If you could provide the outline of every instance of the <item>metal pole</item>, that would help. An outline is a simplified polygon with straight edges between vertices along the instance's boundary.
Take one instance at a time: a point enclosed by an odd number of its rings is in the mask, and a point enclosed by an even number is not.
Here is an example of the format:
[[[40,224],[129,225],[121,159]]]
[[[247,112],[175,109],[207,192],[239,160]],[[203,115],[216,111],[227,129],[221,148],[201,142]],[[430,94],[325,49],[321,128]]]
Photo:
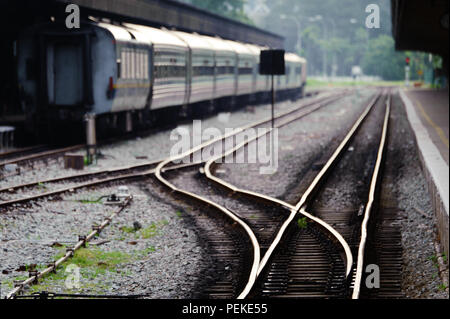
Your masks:
[[[409,66],[405,66],[405,86],[408,87],[409,87],[410,83],[410,68]]]
[[[272,106],[271,110],[272,118],[272,128],[274,128],[274,110],[275,100],[274,83],[274,76],[272,73],[271,78],[271,86],[272,102]]]
[[[95,114],[85,114],[86,128],[87,150],[87,159],[89,164],[90,164],[94,161],[96,153],[97,147],[96,135],[95,118]]]

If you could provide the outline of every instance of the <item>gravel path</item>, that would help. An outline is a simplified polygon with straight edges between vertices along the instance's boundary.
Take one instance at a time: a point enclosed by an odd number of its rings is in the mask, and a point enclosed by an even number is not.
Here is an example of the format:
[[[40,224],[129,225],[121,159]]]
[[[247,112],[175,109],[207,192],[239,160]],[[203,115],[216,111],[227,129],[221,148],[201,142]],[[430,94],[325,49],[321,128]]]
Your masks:
[[[397,181],[393,187],[400,209],[405,213],[401,222],[403,249],[403,288],[407,298],[449,298],[448,292],[442,289],[442,282],[438,274],[438,270],[433,260],[436,253],[433,244],[436,239],[436,223],[427,188],[427,184],[420,163],[412,131],[402,104],[398,96],[394,96],[392,106],[391,126],[393,131],[390,135],[391,139],[389,150],[395,153],[397,175],[395,179]]]

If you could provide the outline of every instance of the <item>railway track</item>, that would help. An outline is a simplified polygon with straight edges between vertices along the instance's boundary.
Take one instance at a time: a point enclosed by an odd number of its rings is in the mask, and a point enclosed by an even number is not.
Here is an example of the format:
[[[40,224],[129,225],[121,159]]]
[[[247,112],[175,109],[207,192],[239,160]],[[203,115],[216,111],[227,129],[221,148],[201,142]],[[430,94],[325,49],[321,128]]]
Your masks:
[[[106,169],[93,172],[72,174],[74,175],[64,176],[9,186],[0,189],[0,196],[3,200],[0,204],[0,209],[4,209],[12,205],[21,204],[25,204],[31,201],[47,197],[54,196],[84,188],[127,179],[139,179],[154,174],[156,166],[164,160],[157,160],[155,161],[148,161],[141,164],[133,165],[112,169]],[[299,108],[295,108],[284,112],[278,115],[277,118],[284,118],[308,108],[314,110],[325,105],[346,94],[346,91],[335,95],[320,97],[311,101],[301,103]],[[270,117],[265,119],[252,123],[233,132],[228,136],[233,136],[248,129],[266,124],[270,122]],[[214,143],[221,141],[223,137],[219,137],[214,140],[207,141],[198,147],[195,151],[198,151]],[[16,193],[25,190],[33,194],[17,198]],[[171,165],[163,170],[171,170],[186,166],[184,165]],[[60,149],[57,154],[62,154],[68,151],[67,149]],[[45,155],[39,154],[35,154],[34,158],[40,158]],[[61,184],[68,183],[70,182],[69,186],[58,187]],[[186,164],[189,166],[198,164]],[[72,146],[69,150],[73,150]],[[52,190],[47,189],[52,188]]]
[[[82,150],[86,148],[86,144],[78,144],[61,148],[55,148],[45,145],[38,145],[16,149],[0,153],[0,171],[3,178],[20,173],[21,172],[38,167],[40,161],[44,166],[57,161],[68,152],[73,152]],[[9,165],[14,164],[20,167],[20,171],[10,173],[4,172],[5,166]],[[305,97],[312,97],[320,94],[322,91],[316,90],[305,93]],[[138,133],[143,136],[147,136],[155,132],[155,129],[150,129]],[[106,144],[116,142],[118,138],[112,138],[100,142],[102,144]],[[126,139],[135,135],[127,134],[119,139]]]
[[[14,158],[18,158],[25,155],[35,153],[37,152],[46,150],[48,147],[44,145],[35,145],[37,146],[33,146],[20,148],[9,150],[4,152],[0,152],[0,160],[4,160],[4,161],[13,159]]]
[[[242,227],[241,232],[224,232],[237,234],[232,236],[215,234],[211,242],[216,245],[216,257],[227,263],[232,270],[241,269],[238,273],[247,273],[241,268],[246,268],[246,263],[239,262],[239,258],[249,252],[242,252],[243,247],[249,247],[248,243],[241,244],[249,240],[253,245],[253,265],[250,278],[256,278],[256,273],[259,263],[259,244],[249,227],[241,220],[228,210],[215,202],[206,200],[192,193],[179,191],[184,195],[223,212],[228,227],[235,228],[236,223]],[[196,163],[164,166],[176,159],[170,158],[163,161],[156,161],[128,167],[92,173],[86,173],[46,180],[47,183],[66,181],[70,179],[89,179],[111,173],[118,173],[118,176],[111,176],[93,181],[85,182],[75,186],[67,187],[53,191],[11,200],[0,203],[0,207],[4,208],[13,205],[27,202],[40,198],[59,194],[77,189],[101,184],[128,178],[142,178],[154,174],[160,179],[163,172],[182,169],[186,167],[197,166],[202,163]],[[244,288],[229,281],[219,282],[209,285],[205,292],[211,297],[235,296],[242,290],[238,297],[243,298],[248,294],[253,284],[252,282],[247,283]],[[277,120],[300,112],[299,118],[344,96],[345,92],[339,94],[322,98],[302,104],[300,108],[291,110],[278,115]],[[206,142],[190,150],[188,154],[182,154],[180,158],[200,150],[214,143],[221,142],[230,137],[243,132],[248,128],[259,126],[271,122],[271,118],[265,119],[238,129],[229,134]],[[53,265],[41,273],[33,275],[27,280],[20,284],[9,294],[7,298],[12,298],[25,287],[50,272],[56,269],[57,265]],[[1,190],[2,192],[13,191],[27,187],[31,187],[42,184],[42,181],[18,185]],[[67,258],[58,263],[59,265],[71,256],[68,252]],[[224,249],[224,244],[228,244],[231,249]],[[228,261],[232,257],[236,258],[234,262]],[[139,173],[129,171],[139,169]],[[107,219],[105,227],[111,220]],[[310,107],[307,111],[303,110]]]
[[[216,177],[211,173],[211,169],[218,157],[209,158],[204,167],[204,173],[210,182],[206,182],[198,175],[198,167],[201,163],[174,165],[170,162],[185,158],[215,143],[225,143],[226,139],[243,132],[243,129],[238,129],[227,135],[206,142],[176,157],[141,165],[142,172],[125,175],[119,174],[134,168],[117,169],[118,176],[106,178],[110,180],[148,176],[154,173],[158,180],[176,194],[205,208],[206,215],[200,216],[200,223],[213,219],[219,224],[209,230],[207,237],[211,247],[211,254],[217,261],[219,265],[226,265],[224,269],[218,268],[215,273],[222,273],[217,279],[204,284],[202,297],[217,298],[277,297],[342,298],[348,297],[359,298],[365,262],[365,243],[367,239],[368,225],[377,187],[378,177],[382,161],[389,116],[389,97],[387,103],[377,157],[373,170],[368,200],[365,206],[363,220],[348,227],[349,221],[356,219],[354,210],[338,211],[316,210],[312,215],[308,210],[317,192],[345,151],[364,122],[376,105],[380,108],[384,101],[382,97],[375,96],[341,143],[296,203],[290,203],[247,190],[240,189]],[[307,115],[333,100],[326,99],[316,103],[312,103],[298,110],[284,113],[277,118],[276,126],[281,127]],[[217,190],[212,197],[210,183],[215,184],[245,198],[230,203],[229,196]],[[234,145],[222,157],[233,153],[264,134],[261,134],[239,145]],[[181,182],[185,188],[187,178],[191,181],[188,189],[204,189],[200,194],[178,188],[175,184]],[[301,216],[307,217],[302,226],[294,222],[295,218]],[[268,120],[247,126],[254,127],[269,122]],[[79,174],[78,178],[91,178],[90,174]],[[218,226],[225,230],[220,233],[216,232]],[[80,185],[84,188],[92,182]],[[354,231],[360,226],[360,232]],[[100,179],[100,184],[106,179]]]
[[[266,203],[264,208],[255,206],[255,203],[239,203],[239,207],[228,207],[233,204],[217,192],[212,198],[208,192],[208,188],[197,185],[196,170],[190,169],[188,172],[180,173],[182,180],[177,183],[177,177],[173,180],[168,177],[163,177],[162,171],[170,162],[181,160],[192,155],[204,147],[203,146],[184,153],[178,156],[170,158],[160,163],[156,169],[155,175],[161,183],[168,187],[171,191],[193,199],[203,204],[209,205],[213,207],[221,213],[230,218],[246,232],[252,246],[253,257],[249,264],[253,266],[249,269],[248,280],[240,294],[236,294],[238,298],[244,298],[248,296],[261,270],[261,254],[265,253],[269,250],[278,230],[278,226],[282,226],[288,216],[282,207],[279,207],[278,203],[272,203],[273,209],[268,208]],[[315,111],[319,108],[324,106],[325,102],[312,105],[309,109],[302,109],[298,112],[293,113],[289,113],[289,116],[278,117],[276,123],[277,127],[293,122]],[[239,145],[224,154],[210,159],[205,166],[205,171],[210,177],[209,168],[212,162],[232,152],[244,145]],[[234,288],[237,284],[230,282],[224,282],[222,288],[227,296],[233,295]],[[227,145],[226,140],[240,132],[234,132],[219,139],[217,139]],[[183,184],[181,188],[175,184]],[[196,189],[195,193],[191,190]],[[260,211],[264,212],[263,216]]]
[[[377,97],[373,99],[333,154],[320,171],[295,205],[273,198],[247,190],[240,189],[214,176],[211,172],[211,166],[217,158],[211,159],[205,166],[206,177],[235,194],[280,205],[291,213],[279,230],[277,236],[262,258],[258,271],[259,278],[250,296],[305,297],[346,298],[352,290],[352,298],[359,298],[364,262],[365,242],[367,238],[368,224],[373,205],[387,132],[390,104],[388,97],[381,127],[376,160],[371,165],[371,173],[370,187],[366,194],[368,200],[364,204],[364,214],[359,214],[360,210],[344,212],[337,211],[332,214],[319,214],[311,215],[307,210],[320,186],[331,172],[364,122],[375,109],[380,108],[383,112],[384,98]],[[298,226],[293,222],[296,216],[305,216],[309,221],[302,227]],[[249,141],[232,149],[228,153],[235,152],[246,145]]]
[[[39,146],[13,151],[8,155],[6,160],[0,162],[0,171],[3,178],[13,175],[19,174],[24,171],[30,170],[41,165],[47,165],[50,163],[55,162],[65,154],[69,152],[77,151],[86,147],[84,144],[80,144],[67,147],[55,149],[51,149],[46,146]],[[4,167],[15,164],[17,168],[15,172],[6,173]]]

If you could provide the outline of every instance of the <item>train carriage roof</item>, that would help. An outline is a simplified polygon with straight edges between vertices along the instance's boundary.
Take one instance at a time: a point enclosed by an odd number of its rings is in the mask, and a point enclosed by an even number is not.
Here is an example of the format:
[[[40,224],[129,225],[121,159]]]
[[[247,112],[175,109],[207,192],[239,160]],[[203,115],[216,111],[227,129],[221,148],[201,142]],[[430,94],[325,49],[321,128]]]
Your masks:
[[[175,46],[182,47],[187,49],[188,48],[187,44],[169,31],[167,30],[163,30],[146,26],[127,23],[123,23],[124,27],[125,27],[131,32],[132,32],[136,39],[140,41],[158,45],[170,45]]]
[[[235,53],[235,50],[231,47],[227,41],[217,37],[204,36],[202,35],[203,38],[210,43],[214,51],[223,51]]]
[[[172,31],[170,32],[174,34],[183,40],[190,48],[195,49],[200,49],[213,51],[213,47],[210,42],[207,41],[204,36],[201,36],[197,34],[178,31]]]
[[[252,51],[245,44],[238,42],[229,40],[225,40],[234,50],[234,51],[240,55],[254,55]]]
[[[110,32],[111,32],[115,40],[124,41],[128,41],[132,40],[132,37],[130,33],[124,28],[120,26],[102,22],[97,22],[96,25],[102,28],[106,29]]]
[[[285,60],[289,62],[305,63],[306,61],[305,59],[301,57],[296,54],[288,52],[288,53],[285,54]]]

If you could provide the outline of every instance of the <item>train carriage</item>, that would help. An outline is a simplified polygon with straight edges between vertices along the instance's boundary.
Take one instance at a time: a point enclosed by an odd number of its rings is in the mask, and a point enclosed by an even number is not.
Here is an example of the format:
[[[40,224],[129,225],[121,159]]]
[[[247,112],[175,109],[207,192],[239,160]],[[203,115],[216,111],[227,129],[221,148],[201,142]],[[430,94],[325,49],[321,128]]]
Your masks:
[[[219,38],[204,36],[204,39],[209,42],[214,52],[215,65],[214,82],[214,99],[228,98],[236,95],[236,81],[237,55],[233,48],[224,40]]]
[[[117,24],[93,19],[83,22],[80,29],[68,30],[62,24],[53,22],[35,26],[22,34],[17,42],[18,82],[20,89],[22,106],[29,122],[36,125],[26,125],[32,132],[40,127],[65,126],[65,122],[80,123],[86,114],[93,114],[102,127],[110,127],[130,132],[136,124],[148,125],[151,121],[176,121],[182,110],[197,110],[194,114],[199,116],[210,113],[211,108],[228,109],[235,103],[244,105],[248,102],[265,101],[270,91],[270,77],[259,74],[259,54],[264,47],[227,40],[220,38],[127,23]],[[288,52],[285,57],[287,75],[277,76],[275,85],[279,98],[296,98],[302,94],[306,80],[306,60]],[[202,103],[210,108],[199,107]]]
[[[227,40],[227,43],[232,47],[236,54],[237,59],[236,64],[236,78],[235,87],[236,85],[235,95],[239,97],[252,94],[254,93],[253,88],[253,83],[254,60],[254,56],[252,52],[248,47],[241,43]]]
[[[187,105],[189,96],[188,91],[187,69],[188,69],[189,48],[187,44],[176,36],[172,32],[145,26],[130,24],[123,24],[127,29],[136,31],[145,36],[146,40],[152,45],[153,51],[153,73],[153,87],[151,101],[151,108],[152,110],[179,105]]]
[[[189,58],[188,65],[189,65],[187,74],[188,78],[189,94],[188,103],[190,104],[204,102],[210,106],[214,97],[214,51],[208,41],[202,37],[196,34],[192,34],[178,31],[173,31],[171,32],[185,42],[189,48]]]

